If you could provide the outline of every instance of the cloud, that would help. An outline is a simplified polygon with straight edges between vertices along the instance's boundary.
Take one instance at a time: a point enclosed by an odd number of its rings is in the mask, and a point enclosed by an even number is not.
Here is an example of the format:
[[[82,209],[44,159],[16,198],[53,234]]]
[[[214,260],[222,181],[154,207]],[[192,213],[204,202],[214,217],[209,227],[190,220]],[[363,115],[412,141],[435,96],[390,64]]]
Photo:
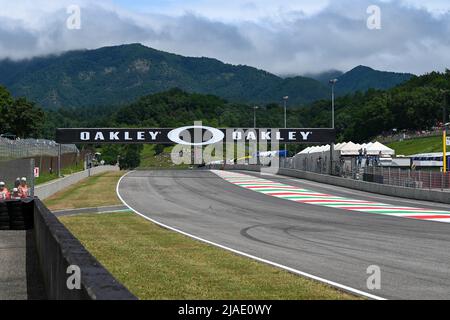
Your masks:
[[[301,74],[335,69],[346,70],[361,64],[384,70],[415,72],[419,74],[434,70],[443,70],[447,67],[450,54],[450,4],[445,1],[427,1],[426,7],[417,0],[382,1],[378,0],[305,1],[233,0],[219,2],[214,0],[156,1],[157,5],[148,5],[143,1],[134,2],[134,7],[130,6],[128,0],[117,1],[59,0],[26,0],[13,2],[0,0],[3,9],[0,13],[0,58],[19,59],[76,49],[91,49],[109,45],[138,42],[159,49],[190,56],[209,56],[229,63],[250,65],[279,74]],[[70,30],[66,28],[67,6],[75,2],[81,6],[81,30]],[[368,5],[381,6],[382,30],[369,30],[366,25]]]

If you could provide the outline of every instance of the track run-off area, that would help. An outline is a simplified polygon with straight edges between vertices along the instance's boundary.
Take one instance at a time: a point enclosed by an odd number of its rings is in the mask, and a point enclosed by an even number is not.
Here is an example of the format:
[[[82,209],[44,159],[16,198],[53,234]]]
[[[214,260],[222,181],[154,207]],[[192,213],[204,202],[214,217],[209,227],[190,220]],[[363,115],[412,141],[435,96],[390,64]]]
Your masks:
[[[151,171],[133,171],[122,177],[117,186],[117,192],[120,199],[136,213],[162,226],[231,251],[371,298],[400,299],[448,299],[450,295],[450,230],[448,205],[383,196],[314,182],[275,175],[270,176],[247,172],[194,170],[155,170]],[[381,271],[381,289],[369,291],[366,280],[371,276],[366,272],[370,266],[378,266]]]

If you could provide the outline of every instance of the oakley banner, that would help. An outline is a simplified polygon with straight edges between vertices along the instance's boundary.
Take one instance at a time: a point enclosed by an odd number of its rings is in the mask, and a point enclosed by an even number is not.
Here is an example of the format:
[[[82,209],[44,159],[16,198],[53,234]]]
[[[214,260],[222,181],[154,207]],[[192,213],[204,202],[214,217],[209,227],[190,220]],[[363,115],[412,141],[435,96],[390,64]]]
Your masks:
[[[112,128],[85,128],[57,129],[56,136],[56,142],[63,144],[93,144],[112,143],[127,144],[134,143],[157,144],[178,144],[196,146],[208,145],[223,142],[262,142],[297,143],[330,143],[335,141],[336,134],[334,129],[242,129],[236,128],[220,129],[204,126],[188,126],[174,129],[162,128],[149,128],[145,129],[131,128],[127,129],[123,128],[118,129]]]

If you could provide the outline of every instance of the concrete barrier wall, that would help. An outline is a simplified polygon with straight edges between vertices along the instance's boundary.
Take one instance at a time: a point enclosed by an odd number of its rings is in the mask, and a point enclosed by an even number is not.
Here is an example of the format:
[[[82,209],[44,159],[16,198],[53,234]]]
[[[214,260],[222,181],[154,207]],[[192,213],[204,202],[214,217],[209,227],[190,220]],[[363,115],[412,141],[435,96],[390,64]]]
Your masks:
[[[98,166],[100,167],[95,167],[89,170],[82,171],[41,185],[36,186],[34,191],[34,195],[42,200],[43,200],[64,189],[86,178],[90,175],[94,175],[105,172],[110,171],[120,171],[119,167],[115,166]]]
[[[132,294],[107,271],[81,244],[54,215],[42,203],[39,199],[34,199],[34,233],[39,264],[43,275],[43,280],[48,299],[57,300],[136,300],[137,298]],[[67,280],[73,273],[67,273],[68,266],[77,266],[81,269],[80,289],[76,289],[70,290],[67,285]]]
[[[332,185],[379,194],[403,198],[418,200],[437,202],[450,204],[450,193],[441,191],[421,189],[401,187],[374,183],[326,175],[292,169],[279,168],[278,174],[286,176],[309,180],[331,185]],[[225,168],[222,166],[213,166],[214,169],[236,170],[261,171],[261,167],[252,165],[226,165]]]

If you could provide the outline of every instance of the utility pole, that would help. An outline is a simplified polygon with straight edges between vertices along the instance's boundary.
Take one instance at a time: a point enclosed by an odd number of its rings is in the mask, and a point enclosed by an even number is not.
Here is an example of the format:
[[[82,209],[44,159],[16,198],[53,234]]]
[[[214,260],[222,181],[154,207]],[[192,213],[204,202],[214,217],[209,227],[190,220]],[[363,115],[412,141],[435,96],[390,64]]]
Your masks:
[[[58,144],[58,154],[57,167],[58,177],[60,178],[62,177],[61,170],[61,161],[62,149],[62,145],[60,144]]]
[[[331,84],[332,92],[332,97],[331,95],[332,103],[332,129],[335,129],[335,86],[338,81],[338,79],[332,79],[328,82]],[[329,174],[332,175],[333,173],[333,167],[334,147],[334,142],[331,142],[330,145],[330,167]]]
[[[260,108],[257,106],[255,106],[253,107],[254,111],[254,129],[256,129],[257,122],[256,121],[256,110]]]
[[[447,118],[447,95],[448,91],[446,90],[441,92],[445,93],[444,94],[443,116],[443,173],[445,174],[447,171],[447,151],[446,153],[447,145]]]
[[[287,102],[289,98],[289,96],[285,96],[283,97],[284,103],[284,128],[287,128]],[[287,144],[285,144],[285,148],[286,156],[285,158],[287,158]]]
[[[333,79],[329,81],[331,85],[332,89],[332,129],[335,129],[335,86],[338,81],[338,79]]]

